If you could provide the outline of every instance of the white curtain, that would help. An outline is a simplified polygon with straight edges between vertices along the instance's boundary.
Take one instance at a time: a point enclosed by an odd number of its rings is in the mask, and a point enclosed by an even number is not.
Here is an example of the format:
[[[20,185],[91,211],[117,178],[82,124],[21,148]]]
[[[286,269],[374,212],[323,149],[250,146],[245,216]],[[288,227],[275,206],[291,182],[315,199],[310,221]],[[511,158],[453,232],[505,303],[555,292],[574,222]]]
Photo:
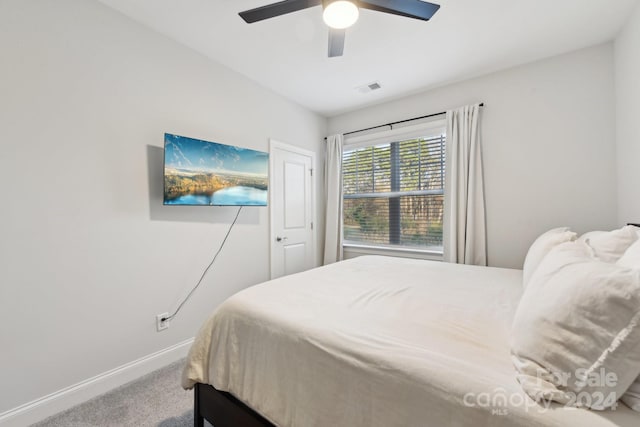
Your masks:
[[[343,227],[342,212],[343,208],[342,169],[343,135],[340,134],[327,137],[325,155],[325,168],[324,172],[325,180],[325,226],[324,265],[329,264],[343,259]]]
[[[487,265],[485,205],[479,122],[480,104],[475,104],[447,112],[447,120],[445,178],[444,234],[444,259],[448,262],[476,265]]]

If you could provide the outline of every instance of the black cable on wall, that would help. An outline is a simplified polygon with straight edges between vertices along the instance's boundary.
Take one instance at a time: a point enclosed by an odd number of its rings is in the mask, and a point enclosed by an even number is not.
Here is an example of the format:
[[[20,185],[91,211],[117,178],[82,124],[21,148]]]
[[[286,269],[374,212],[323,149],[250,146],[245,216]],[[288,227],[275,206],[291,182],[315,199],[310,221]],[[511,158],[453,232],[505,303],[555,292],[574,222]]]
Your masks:
[[[222,250],[237,220],[242,209],[242,206],[240,206],[233,221],[230,226],[218,250],[209,264],[205,269],[202,274],[200,278],[196,284],[182,301],[177,308],[174,313],[168,316],[161,319],[162,323],[163,322],[170,320],[174,318],[200,285],[203,279],[216,260],[218,256]]]

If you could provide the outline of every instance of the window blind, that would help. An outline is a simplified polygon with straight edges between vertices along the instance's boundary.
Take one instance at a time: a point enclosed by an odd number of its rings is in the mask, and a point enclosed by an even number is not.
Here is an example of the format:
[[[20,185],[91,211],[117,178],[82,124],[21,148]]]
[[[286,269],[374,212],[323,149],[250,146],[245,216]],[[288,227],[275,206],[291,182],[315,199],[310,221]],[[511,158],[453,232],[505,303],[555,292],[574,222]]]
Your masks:
[[[442,225],[444,190],[445,138],[444,129],[439,135],[380,144],[352,149],[346,148],[343,154],[344,230],[345,243],[352,243],[388,247],[401,246],[422,249],[442,247]]]

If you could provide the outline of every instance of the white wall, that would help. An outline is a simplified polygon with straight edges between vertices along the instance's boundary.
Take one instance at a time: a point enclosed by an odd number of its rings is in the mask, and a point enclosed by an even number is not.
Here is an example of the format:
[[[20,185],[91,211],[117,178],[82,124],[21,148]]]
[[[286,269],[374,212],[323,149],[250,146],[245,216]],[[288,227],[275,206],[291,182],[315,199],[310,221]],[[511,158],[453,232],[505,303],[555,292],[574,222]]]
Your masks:
[[[615,43],[616,108],[617,122],[618,195],[618,219],[620,223],[633,222],[640,223],[640,127],[639,123],[640,117],[640,4],[639,4],[618,37]]]
[[[218,261],[204,283],[166,332],[155,332],[154,315],[175,309],[177,301],[194,285],[219,244],[235,212],[234,208],[161,207],[162,148],[164,131],[267,151],[270,137],[316,151],[321,159],[326,120],[92,0],[5,0],[0,3],[0,176],[2,200],[0,215],[0,413],[192,337],[205,317],[226,297],[243,288],[269,278],[268,208],[245,208]]]
[[[482,123],[488,234],[489,265],[520,268],[529,245],[536,236],[553,227],[567,225],[579,232],[595,229],[610,229],[616,226],[615,120],[614,113],[613,49],[611,44],[606,44],[421,93],[335,117],[329,119],[329,133],[350,131],[445,110],[474,102],[484,102]]]

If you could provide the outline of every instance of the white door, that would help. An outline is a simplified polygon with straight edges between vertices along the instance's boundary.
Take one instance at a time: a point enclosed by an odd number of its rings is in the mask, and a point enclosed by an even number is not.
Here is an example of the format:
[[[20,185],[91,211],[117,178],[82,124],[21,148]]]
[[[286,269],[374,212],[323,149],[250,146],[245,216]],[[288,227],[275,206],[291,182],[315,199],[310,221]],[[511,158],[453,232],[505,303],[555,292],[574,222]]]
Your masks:
[[[314,226],[314,219],[313,210],[315,205],[313,180],[315,157],[315,153],[272,140],[270,140],[270,184],[269,191],[270,195],[271,241],[271,279],[313,268],[315,263]]]

